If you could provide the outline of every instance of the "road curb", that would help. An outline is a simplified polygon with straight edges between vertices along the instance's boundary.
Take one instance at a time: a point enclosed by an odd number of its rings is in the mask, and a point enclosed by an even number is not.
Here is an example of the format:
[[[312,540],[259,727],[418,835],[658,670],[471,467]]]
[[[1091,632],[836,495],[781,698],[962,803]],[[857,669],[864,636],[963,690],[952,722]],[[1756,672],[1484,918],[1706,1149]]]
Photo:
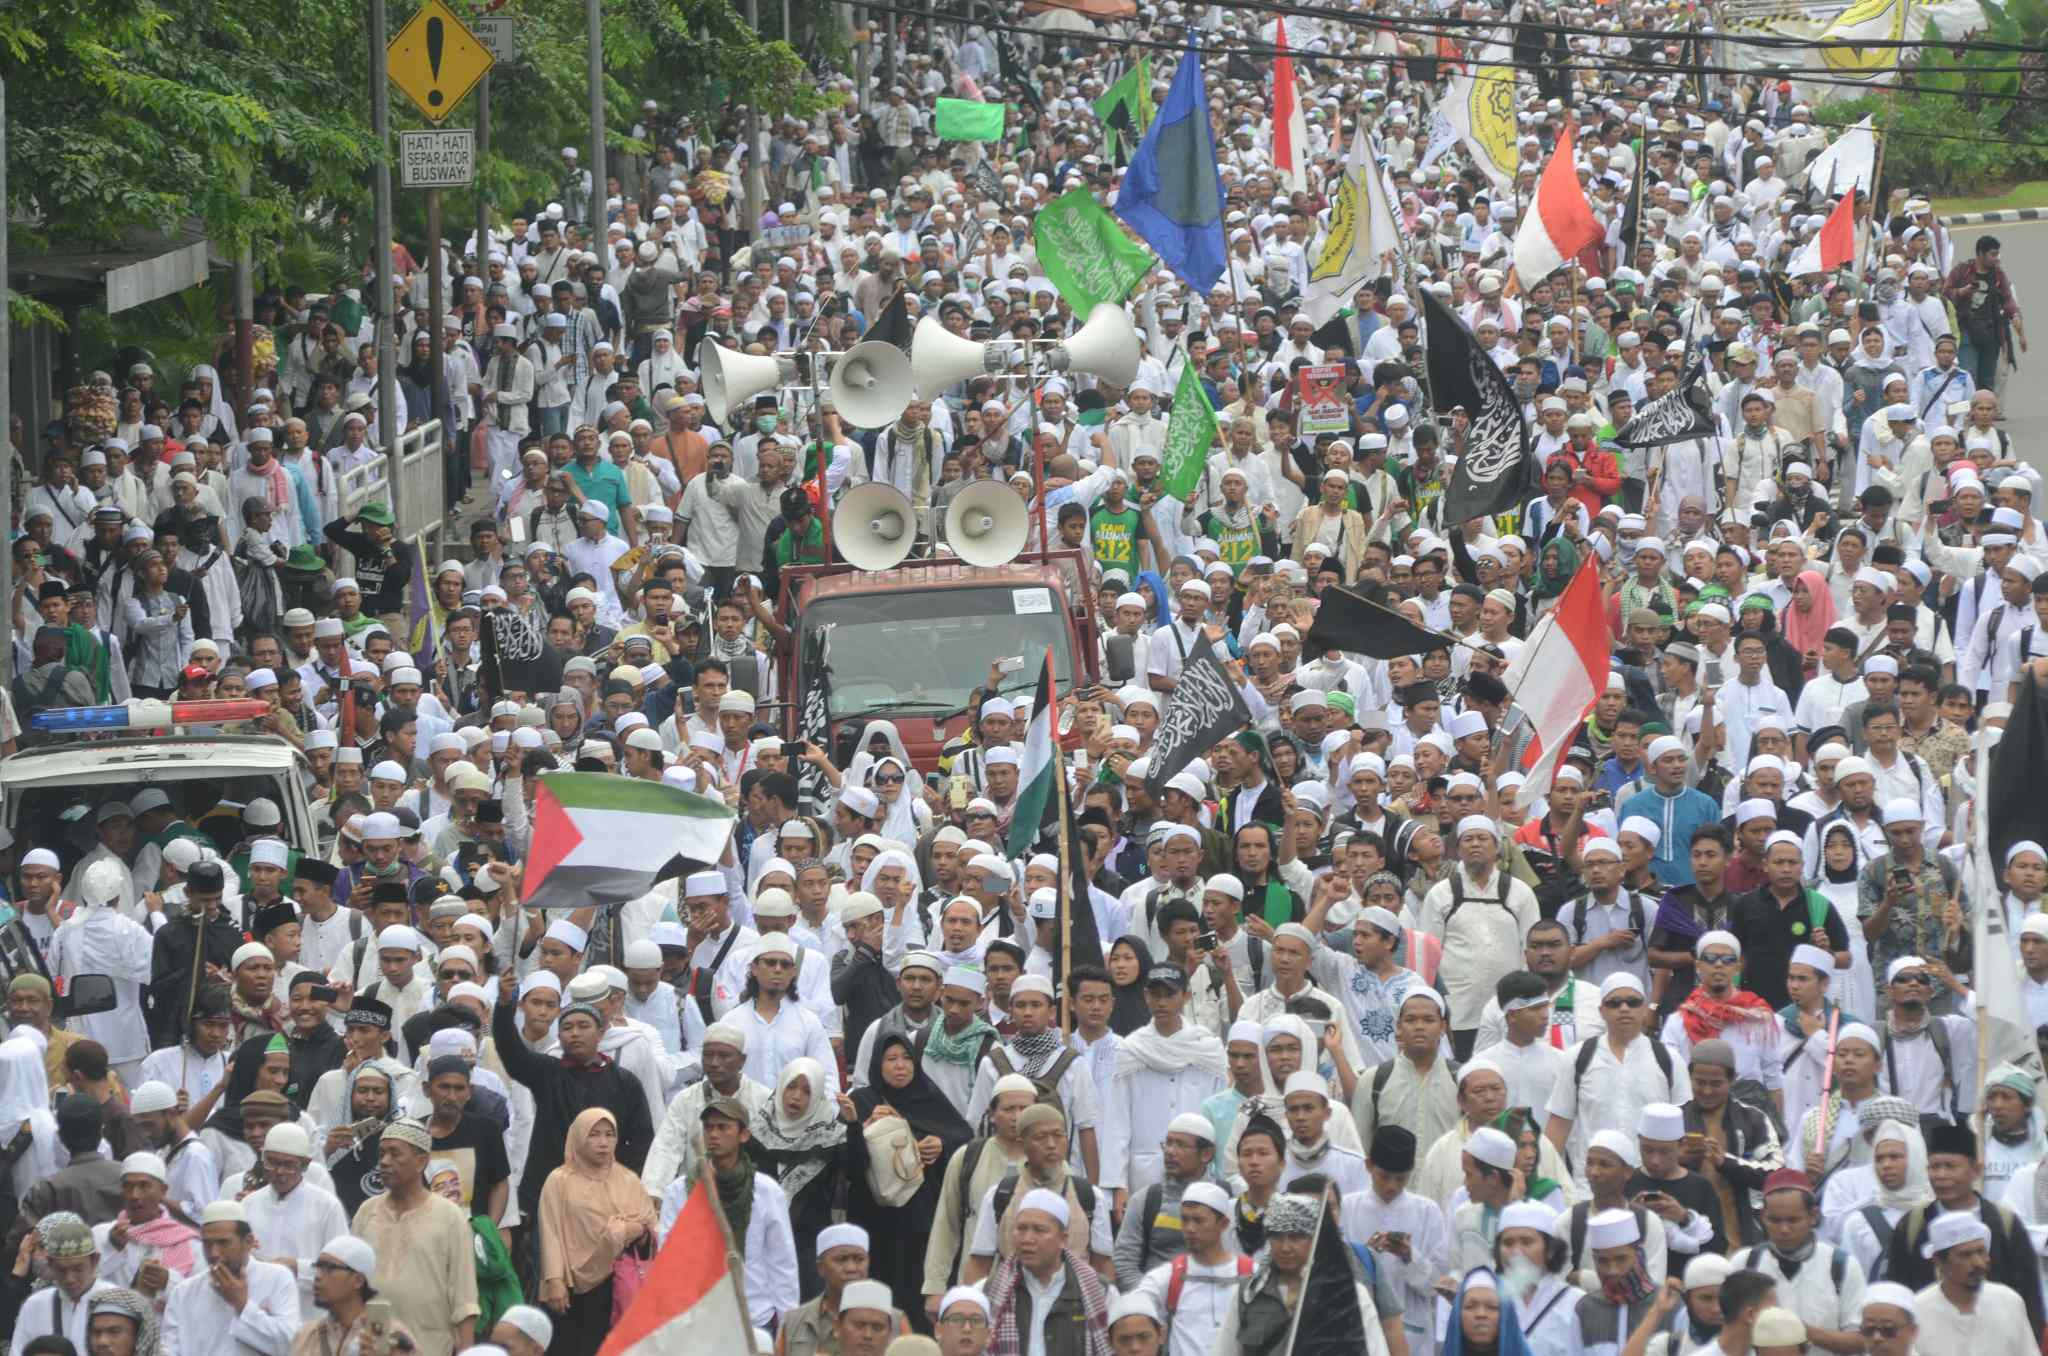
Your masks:
[[[1962,227],[2048,220],[2048,208],[2024,208],[1950,215],[1940,219],[1943,225],[1951,227]]]

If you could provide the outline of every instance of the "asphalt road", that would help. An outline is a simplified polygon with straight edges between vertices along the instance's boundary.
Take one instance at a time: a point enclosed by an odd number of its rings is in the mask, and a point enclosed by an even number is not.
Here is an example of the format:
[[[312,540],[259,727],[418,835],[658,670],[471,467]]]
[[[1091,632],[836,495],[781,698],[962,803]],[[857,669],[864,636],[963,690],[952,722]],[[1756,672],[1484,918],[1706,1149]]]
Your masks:
[[[2048,223],[2030,222],[1958,229],[1954,233],[1957,258],[1968,257],[1980,235],[1994,234],[2001,242],[2001,262],[2013,284],[2027,324],[2032,350],[2020,355],[2018,369],[2006,371],[1999,388],[2008,433],[2023,458],[2048,474]]]

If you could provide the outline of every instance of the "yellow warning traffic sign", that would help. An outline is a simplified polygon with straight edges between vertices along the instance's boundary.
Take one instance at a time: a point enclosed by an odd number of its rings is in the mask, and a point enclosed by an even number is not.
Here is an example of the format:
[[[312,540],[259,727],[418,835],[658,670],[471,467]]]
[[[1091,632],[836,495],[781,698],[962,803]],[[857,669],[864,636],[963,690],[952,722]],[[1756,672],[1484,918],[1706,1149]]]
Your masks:
[[[387,48],[387,71],[390,82],[408,96],[429,120],[438,124],[447,118],[494,64],[494,56],[442,0],[426,0]]]

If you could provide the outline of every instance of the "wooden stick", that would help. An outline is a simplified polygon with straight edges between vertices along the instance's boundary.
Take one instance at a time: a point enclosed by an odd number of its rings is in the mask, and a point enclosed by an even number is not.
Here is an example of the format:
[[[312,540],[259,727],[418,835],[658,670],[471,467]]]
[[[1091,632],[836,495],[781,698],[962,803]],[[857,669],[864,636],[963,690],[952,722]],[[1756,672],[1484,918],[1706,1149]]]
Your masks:
[[[711,1204],[725,1243],[725,1262],[733,1283],[741,1314],[741,1320],[748,1332],[746,1356],[765,1356],[755,1350],[752,1335],[753,1326],[746,1298],[744,1276],[744,1260],[734,1241],[731,1229],[716,1187],[715,1175],[707,1161],[703,1172],[699,1179],[699,1189],[704,1190]],[[749,1164],[743,1153],[741,1159],[743,1167]]]

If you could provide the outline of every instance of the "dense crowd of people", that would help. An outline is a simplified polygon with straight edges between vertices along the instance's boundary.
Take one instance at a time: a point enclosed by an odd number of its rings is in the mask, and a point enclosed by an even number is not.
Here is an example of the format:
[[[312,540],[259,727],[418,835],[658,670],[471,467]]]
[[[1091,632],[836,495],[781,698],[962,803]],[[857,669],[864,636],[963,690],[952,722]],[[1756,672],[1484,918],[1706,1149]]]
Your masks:
[[[863,429],[816,395],[809,365],[894,317],[1030,356],[1083,320],[1047,275],[1032,225],[1064,193],[1114,204],[1133,133],[1097,111],[1140,49],[1018,27],[881,22],[817,119],[679,118],[648,102],[632,156],[597,186],[565,148],[560,194],[464,245],[393,246],[401,430],[440,419],[468,548],[423,562],[385,503],[343,483],[380,460],[373,273],[263,298],[264,364],[248,393],[199,366],[173,392],[146,362],[123,374],[114,434],[48,429],[19,509],[6,751],[35,711],[151,698],[260,700],[269,713],[225,728],[288,742],[309,813],[200,780],[94,786],[5,836],[8,1037],[0,1047],[10,1355],[592,1356],[701,1184],[719,1202],[757,1342],[781,1356],[1281,1356],[1327,1300],[1372,1356],[1874,1356],[2040,1344],[2048,1215],[2038,1051],[1979,1057],[1982,910],[2015,939],[2026,1028],[2048,1030],[2048,848],[2013,844],[1988,898],[1967,859],[1986,773],[1976,749],[2048,657],[2048,529],[1998,396],[2028,341],[1997,238],[1957,243],[1914,189],[1882,184],[1846,268],[1799,267],[1847,184],[1811,182],[1828,82],[1699,74],[1664,5],[1560,11],[1514,101],[1518,165],[1505,183],[1439,123],[1447,85],[1500,14],[1467,4],[1461,40],[1304,13],[1289,28],[1307,144],[1295,166],[1277,147],[1265,11],[1170,4],[1130,25],[1162,101],[1188,23],[1205,51],[1228,259],[1206,296],[1161,266],[1127,300],[1142,350],[1131,383],[1001,365]],[[785,736],[794,614],[778,602],[783,571],[832,562],[825,522],[848,489],[887,482],[916,506],[919,557],[946,555],[945,509],[975,483],[1008,484],[1073,552],[1072,604],[1100,621],[1055,764],[1073,798],[1085,899],[1046,850],[1013,851],[1034,701],[1001,647],[934,766],[880,718],[834,748]],[[523,909],[539,787],[569,770],[665,783],[725,802],[737,817],[724,851],[619,908]],[[1425,290],[1506,374],[1530,431],[1541,491],[1491,519],[1444,518],[1476,412],[1431,404]],[[1532,630],[1588,572],[1599,585],[1611,672],[1532,801],[1524,756],[1536,727],[1506,682]],[[1351,142],[1362,129],[1386,169],[1403,245],[1332,321],[1305,306]],[[1563,133],[1605,237],[1548,278],[1509,276],[1518,221]],[[1157,778],[1158,731],[1205,639],[1251,714],[1246,726]],[[1389,660],[1310,641],[1333,588],[1364,594],[1439,639]],[[799,380],[715,417],[700,383],[705,345],[799,358]],[[511,617],[560,665],[556,689],[522,691],[485,666],[480,632]],[[1191,370],[1217,417],[1194,488],[1169,484],[1169,411]],[[1711,432],[1647,449],[1622,430],[1685,379],[1705,384]],[[1010,100],[1002,142],[938,141],[937,98]],[[1299,370],[1339,368],[1343,428],[1310,419]],[[1102,964],[1064,952],[1061,899],[1092,926]],[[69,1013],[84,975],[112,977],[112,1010]]]

